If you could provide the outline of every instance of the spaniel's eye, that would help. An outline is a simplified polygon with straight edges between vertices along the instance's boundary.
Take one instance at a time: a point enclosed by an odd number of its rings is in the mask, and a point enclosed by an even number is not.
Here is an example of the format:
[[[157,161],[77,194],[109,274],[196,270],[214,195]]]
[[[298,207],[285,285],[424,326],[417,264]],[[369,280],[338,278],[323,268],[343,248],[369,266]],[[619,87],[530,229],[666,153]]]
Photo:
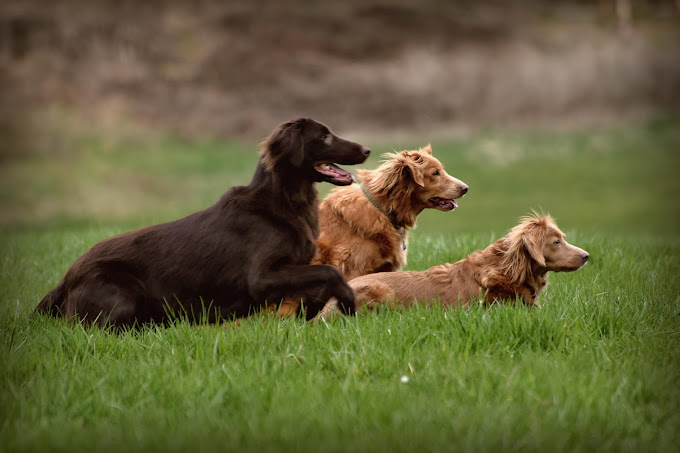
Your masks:
[[[328,136],[328,134],[324,134],[326,133],[322,134],[321,133],[320,139],[322,140],[326,140]]]
[[[437,170],[433,172],[432,175],[433,176],[439,176],[440,174],[438,170]]]
[[[555,245],[559,245],[561,244],[561,240],[559,239],[556,240],[552,243]]]

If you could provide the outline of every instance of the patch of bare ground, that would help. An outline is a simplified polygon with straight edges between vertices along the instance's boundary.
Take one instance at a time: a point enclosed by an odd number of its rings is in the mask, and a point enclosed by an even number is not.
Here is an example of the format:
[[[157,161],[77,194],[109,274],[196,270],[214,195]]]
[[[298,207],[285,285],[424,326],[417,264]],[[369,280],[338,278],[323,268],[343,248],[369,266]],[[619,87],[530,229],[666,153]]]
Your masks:
[[[617,12],[619,1],[579,2],[475,2],[426,0],[381,2],[352,0],[343,2],[207,1],[92,2],[81,0],[37,1],[4,2],[0,8],[0,60],[2,64],[0,104],[0,132],[4,137],[0,155],[62,151],[70,145],[52,137],[70,134],[71,128],[102,135],[132,121],[135,129],[158,129],[186,137],[237,137],[255,141],[268,133],[277,123],[295,116],[310,116],[330,124],[334,129],[384,142],[416,134],[432,138],[454,136],[487,124],[565,127],[630,118],[654,112],[680,110],[680,18],[674,0],[634,2],[627,16]],[[66,116],[45,114],[45,106],[54,106]],[[64,127],[65,118],[76,119]]]

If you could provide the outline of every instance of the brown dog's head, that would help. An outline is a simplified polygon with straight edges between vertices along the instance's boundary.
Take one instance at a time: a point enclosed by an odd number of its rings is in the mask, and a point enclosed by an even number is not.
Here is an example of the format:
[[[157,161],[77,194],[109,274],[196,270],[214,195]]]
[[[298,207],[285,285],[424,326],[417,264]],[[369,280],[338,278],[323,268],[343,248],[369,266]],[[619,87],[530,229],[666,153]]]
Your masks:
[[[522,223],[513,228],[508,235],[500,241],[505,243],[504,262],[504,268],[514,281],[523,282],[528,274],[533,272],[542,273],[549,271],[575,271],[587,263],[589,256],[588,252],[568,243],[565,235],[557,226],[549,215],[539,215],[534,212],[534,215],[523,218]]]
[[[384,200],[387,209],[398,214],[408,213],[414,217],[425,208],[432,208],[450,212],[458,206],[455,200],[466,194],[469,187],[461,181],[447,174],[441,162],[432,155],[432,146],[428,145],[418,150],[384,154],[387,159],[377,170],[360,172],[371,192]]]
[[[311,119],[305,118],[300,118],[279,125],[269,138],[262,142],[260,155],[263,164],[268,171],[276,171],[284,167],[292,167],[296,175],[317,182],[326,181],[338,185],[347,185],[353,182],[354,178],[351,173],[339,168],[336,164],[354,165],[364,162],[370,153],[370,149],[361,145],[338,137],[331,132],[327,126]]]

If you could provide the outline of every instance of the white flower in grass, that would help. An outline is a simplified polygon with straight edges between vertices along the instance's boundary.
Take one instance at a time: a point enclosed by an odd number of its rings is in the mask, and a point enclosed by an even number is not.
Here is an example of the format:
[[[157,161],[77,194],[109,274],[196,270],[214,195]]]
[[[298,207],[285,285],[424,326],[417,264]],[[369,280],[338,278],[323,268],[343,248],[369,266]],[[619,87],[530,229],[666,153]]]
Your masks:
[[[409,377],[406,375],[401,376],[401,379],[400,379],[402,383],[408,383],[409,381]]]

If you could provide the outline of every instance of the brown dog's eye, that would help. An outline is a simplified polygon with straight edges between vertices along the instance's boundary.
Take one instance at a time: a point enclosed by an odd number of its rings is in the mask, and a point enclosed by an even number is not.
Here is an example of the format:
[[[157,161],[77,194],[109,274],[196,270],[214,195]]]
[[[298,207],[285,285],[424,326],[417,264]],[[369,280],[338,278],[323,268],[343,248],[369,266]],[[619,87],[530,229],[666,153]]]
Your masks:
[[[556,240],[552,243],[555,245],[559,245],[561,244],[561,240],[559,239]]]
[[[437,170],[433,172],[432,175],[433,176],[439,176],[440,174],[438,170]]]

